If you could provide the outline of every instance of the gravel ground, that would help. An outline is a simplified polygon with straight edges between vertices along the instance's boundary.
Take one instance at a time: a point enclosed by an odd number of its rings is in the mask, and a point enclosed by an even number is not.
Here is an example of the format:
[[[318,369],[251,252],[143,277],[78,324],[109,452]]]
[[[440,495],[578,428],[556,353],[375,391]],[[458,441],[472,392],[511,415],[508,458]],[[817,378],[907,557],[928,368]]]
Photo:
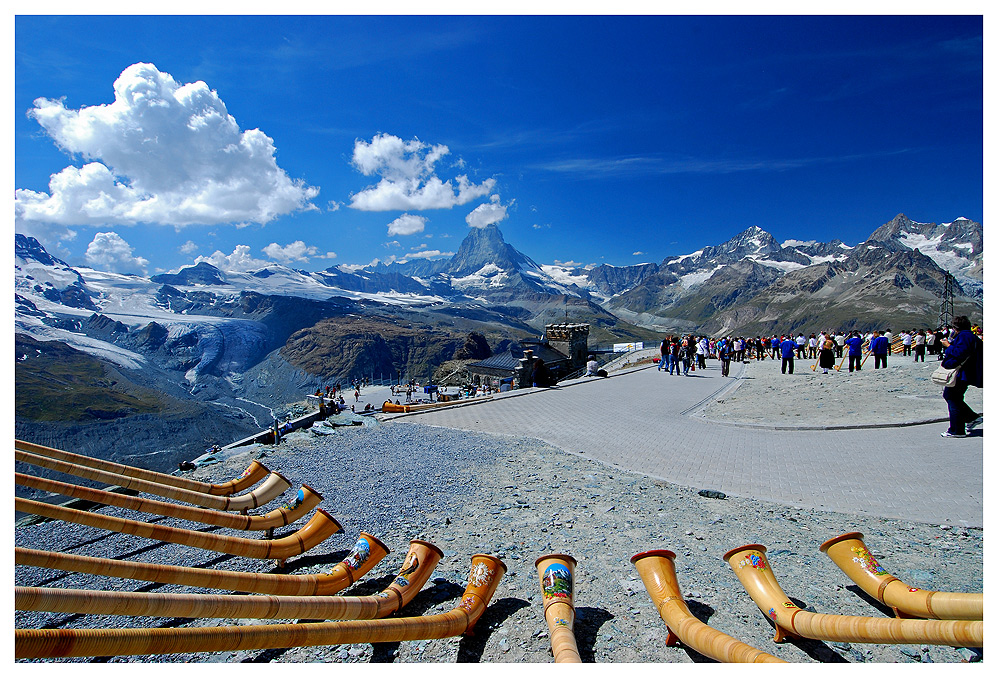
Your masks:
[[[610,468],[531,439],[485,435],[401,422],[337,429],[329,435],[293,433],[278,447],[256,446],[240,456],[194,471],[190,476],[217,483],[238,476],[253,456],[296,483],[306,483],[325,496],[322,506],[342,523],[344,531],[278,570],[272,561],[257,561],[53,522],[17,529],[16,545],[89,555],[235,570],[311,573],[327,570],[344,557],[361,529],[379,537],[393,550],[364,580],[343,593],[361,595],[381,591],[397,572],[410,538],[424,539],[437,545],[446,553],[428,584],[403,613],[424,616],[454,609],[468,578],[471,555],[481,552],[499,556],[509,568],[473,636],[436,640],[222,653],[67,660],[71,662],[109,661],[260,662],[551,662],[551,653],[534,559],[556,551],[576,557],[576,636],[584,662],[698,662],[706,659],[689,648],[665,646],[666,629],[628,558],[644,550],[666,548],[675,551],[679,582],[690,609],[710,626],[791,662],[957,662],[981,660],[981,650],[922,645],[890,646],[800,640],[774,644],[770,625],[720,556],[731,548],[754,542],[766,545],[774,572],[791,599],[817,612],[884,617],[889,612],[864,596],[817,547],[825,540],[848,531],[859,531],[884,568],[911,586],[948,591],[983,591],[983,530],[829,513],[747,499],[702,497],[693,489]],[[262,623],[247,619],[211,620],[132,618],[15,612],[15,628],[62,628],[207,626]],[[15,584],[167,592],[191,589],[17,566]],[[200,528],[171,518],[157,523]],[[108,514],[138,517],[123,510],[104,508]],[[745,385],[735,395],[745,397]]]
[[[872,360],[859,372],[848,373],[848,363],[840,370],[822,374],[821,368],[811,371],[814,360],[795,360],[795,374],[781,374],[781,360],[753,361],[747,365],[737,387],[709,405],[704,413],[708,419],[768,426],[820,427],[865,425],[889,423],[895,424],[936,420],[948,421],[948,412],[941,388],[930,383],[930,375],[940,364],[932,357],[924,363],[900,356],[889,356],[887,369],[874,370]],[[965,400],[976,412],[983,412],[983,389],[969,388]]]

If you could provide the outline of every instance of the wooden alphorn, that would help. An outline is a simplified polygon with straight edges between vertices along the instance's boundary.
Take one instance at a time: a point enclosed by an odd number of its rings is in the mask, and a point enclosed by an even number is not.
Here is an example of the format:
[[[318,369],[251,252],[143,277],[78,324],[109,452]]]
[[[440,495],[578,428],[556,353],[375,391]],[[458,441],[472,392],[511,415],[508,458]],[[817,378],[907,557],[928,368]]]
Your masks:
[[[252,492],[233,496],[222,496],[206,494],[153,482],[116,474],[41,456],[15,449],[15,460],[67,474],[100,482],[118,485],[124,488],[188,503],[207,508],[218,510],[244,511],[264,505],[281,494],[291,486],[290,482],[279,473],[271,472],[264,482]]]
[[[840,371],[845,362],[848,357],[848,351],[844,349],[842,359],[839,364],[835,366],[836,371]]]
[[[78,510],[15,497],[15,509],[27,513],[141,537],[251,558],[284,560],[290,556],[299,555],[320,543],[341,529],[340,524],[330,515],[321,509],[299,530],[289,535],[276,539],[249,539],[158,525]]]
[[[124,495],[19,473],[15,473],[15,484],[40,490],[64,495],[105,505],[235,529],[251,531],[258,530],[268,530],[290,524],[307,514],[321,502],[322,496],[307,485],[303,485],[291,502],[264,515],[256,516],[219,511]]]
[[[886,571],[868,549],[863,541],[863,533],[849,532],[824,542],[820,547],[845,574],[869,595],[892,609],[897,617],[911,617],[935,619],[960,619],[983,620],[984,599],[982,593],[967,593],[928,591],[909,586]]]
[[[269,475],[270,471],[262,464],[255,460],[251,461],[248,467],[239,478],[220,484],[211,484],[103,460],[15,439],[15,449],[54,459],[130,477],[159,483],[205,494],[220,495],[230,495],[244,491]]]
[[[373,619],[382,618],[397,611],[411,600],[426,583],[443,554],[438,548],[426,542],[413,541],[399,574],[381,594],[365,596],[295,595],[265,595],[183,594],[144,592],[106,591],[36,587],[15,587],[15,609],[61,613],[192,618],[309,619]]]
[[[15,657],[22,658],[106,656],[215,652],[359,643],[396,642],[450,637],[471,632],[491,599],[506,568],[498,558],[477,553],[473,558],[468,585],[458,606],[449,612],[421,617],[358,621],[181,628],[65,629],[15,630]]]
[[[706,656],[721,662],[786,663],[781,659],[755,648],[711,627],[694,617],[685,603],[679,587],[674,565],[675,554],[668,550],[653,550],[636,554],[630,561],[635,565],[650,596],[667,628],[666,646],[672,647],[680,642]]]
[[[881,643],[892,644],[933,644],[960,647],[983,647],[983,621],[906,619],[880,618],[811,613],[800,608],[788,598],[779,585],[765,557],[765,547],[758,544],[750,544],[727,551],[724,557],[758,607],[776,626],[774,642],[783,642],[788,636],[792,636],[837,642]]]
[[[347,557],[327,572],[316,574],[292,575],[231,571],[127,561],[21,548],[15,547],[15,564],[144,581],[253,593],[280,595],[332,595],[351,585],[367,574],[389,551],[381,541],[369,534],[361,532],[357,542]]]
[[[552,652],[555,663],[582,663],[574,634],[574,570],[577,563],[573,557],[563,554],[550,554],[538,558],[535,563],[539,577],[543,597],[544,615],[549,630]]]

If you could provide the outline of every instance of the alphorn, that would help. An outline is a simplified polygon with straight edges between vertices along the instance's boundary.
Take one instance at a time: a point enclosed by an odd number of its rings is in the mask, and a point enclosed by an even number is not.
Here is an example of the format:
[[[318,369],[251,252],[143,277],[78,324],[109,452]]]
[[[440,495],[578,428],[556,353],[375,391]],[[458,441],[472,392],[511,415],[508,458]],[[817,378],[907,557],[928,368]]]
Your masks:
[[[848,357],[848,351],[844,351],[842,359],[839,364],[835,366],[836,371],[840,371],[843,365]]]
[[[118,485],[124,488],[185,502],[206,508],[219,510],[242,511],[262,506],[277,497],[291,486],[290,482],[277,472],[271,472],[265,481],[252,492],[233,496],[219,496],[201,493],[90,468],[37,455],[15,449],[15,460],[86,479]]]
[[[721,662],[787,663],[785,661],[742,642],[709,626],[693,616],[682,597],[674,565],[675,554],[668,550],[651,550],[634,555],[630,561],[637,569],[648,592],[667,628],[666,646],[673,647],[679,642],[706,656]]]
[[[775,625],[774,642],[782,642],[791,636],[836,642],[880,643],[895,644],[933,644],[960,647],[983,647],[983,621],[906,619],[880,618],[813,613],[803,610],[790,600],[779,585],[765,557],[765,547],[758,544],[750,544],[727,551],[724,557],[758,607]]]
[[[306,619],[314,620],[337,619],[378,619],[398,611],[412,599],[426,583],[443,554],[438,548],[426,542],[414,540],[398,575],[384,591],[376,595],[361,596],[180,594],[149,592],[104,591],[37,587],[15,587],[15,609],[58,613],[189,618]]]
[[[892,609],[897,617],[911,617],[935,619],[958,619],[983,620],[984,594],[929,591],[911,587],[887,572],[868,549],[863,541],[863,533],[849,532],[824,542],[820,547],[820,551],[826,553],[839,568],[866,593]]]
[[[219,511],[124,495],[19,473],[15,473],[15,484],[36,489],[121,508],[246,531],[268,530],[293,523],[307,514],[321,502],[322,496],[305,484],[290,503],[259,516]]]
[[[327,572],[316,574],[294,575],[245,572],[167,565],[93,557],[15,547],[15,564],[104,576],[215,589],[275,595],[332,595],[351,585],[367,574],[389,551],[381,541],[369,534],[361,532],[357,542],[346,558]]]
[[[249,539],[158,525],[78,510],[15,497],[15,509],[23,512],[126,534],[250,558],[284,560],[290,556],[299,555],[320,543],[341,529],[340,524],[330,515],[321,509],[298,531],[277,539]]]
[[[244,491],[269,475],[270,471],[260,462],[253,460],[240,477],[222,484],[211,484],[171,475],[103,460],[15,439],[15,449],[54,459],[130,477],[146,480],[205,494],[220,495],[230,495]]]
[[[445,613],[420,617],[332,622],[206,627],[105,629],[15,629],[15,658],[76,657],[169,654],[192,652],[214,652],[360,643],[397,642],[451,637],[471,632],[491,599],[506,568],[502,561],[492,556],[477,554],[472,557],[472,567],[467,586],[457,607]]]
[[[573,629],[575,616],[574,599],[574,570],[577,563],[573,557],[565,554],[550,554],[538,558],[535,563],[539,577],[543,597],[544,615],[549,630],[552,652],[555,663],[582,663]]]

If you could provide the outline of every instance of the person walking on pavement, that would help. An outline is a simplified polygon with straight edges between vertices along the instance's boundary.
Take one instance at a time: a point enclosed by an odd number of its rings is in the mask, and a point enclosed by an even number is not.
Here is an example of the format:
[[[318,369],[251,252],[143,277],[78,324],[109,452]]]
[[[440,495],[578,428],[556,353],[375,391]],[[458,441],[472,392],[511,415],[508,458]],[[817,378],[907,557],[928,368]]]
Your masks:
[[[943,341],[941,345],[945,348],[940,367],[948,369],[959,367],[956,385],[943,388],[943,397],[948,406],[950,423],[948,429],[940,435],[947,438],[959,438],[966,437],[968,431],[983,423],[983,416],[977,413],[965,403],[964,396],[969,386],[983,388],[983,343],[971,330],[971,324],[967,316],[959,316],[952,320],[957,333],[951,341]]]
[[[728,377],[729,373],[731,358],[731,343],[730,338],[724,338],[718,345],[717,349],[719,358],[721,362],[722,374],[723,377]]]
[[[870,343],[869,352],[874,355],[875,365],[874,369],[880,369],[881,365],[886,369],[887,365],[888,355],[890,351],[890,342],[888,338],[880,334],[879,330],[874,330],[873,337]]]
[[[793,374],[794,370],[794,353],[800,346],[800,350],[803,351],[803,344],[798,345],[794,340],[789,337],[781,343],[782,366],[781,371],[783,374],[787,374],[789,366],[789,374]],[[800,335],[801,340],[804,335]]]
[[[659,371],[669,368],[669,358],[670,354],[669,349],[669,338],[667,337],[662,340],[660,348],[660,360],[658,368]]]
[[[680,355],[681,347],[677,338],[673,337],[670,346],[671,360],[669,372],[671,376],[675,372],[676,375],[681,374],[680,359]]]

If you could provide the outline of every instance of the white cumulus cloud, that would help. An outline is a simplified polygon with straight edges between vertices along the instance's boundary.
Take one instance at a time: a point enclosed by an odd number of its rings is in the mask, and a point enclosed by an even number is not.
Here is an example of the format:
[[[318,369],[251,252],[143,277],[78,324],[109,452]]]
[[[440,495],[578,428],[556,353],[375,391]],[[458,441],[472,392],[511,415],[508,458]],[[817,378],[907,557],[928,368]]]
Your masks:
[[[37,98],[29,114],[63,151],[86,160],[82,167],[70,166],[50,176],[49,193],[23,189],[15,189],[15,221],[24,224],[88,225],[156,223],[178,226],[241,222],[266,223],[281,215],[300,210],[317,209],[310,203],[319,190],[291,177],[276,164],[274,141],[258,129],[242,131],[216,92],[203,82],[181,84],[149,63],[137,63],[125,69],[114,83],[114,102],[69,110],[62,99]]]
[[[206,262],[223,271],[242,272],[253,271],[266,267],[269,262],[253,258],[250,253],[251,248],[246,245],[237,245],[231,254],[227,255],[217,250],[208,257],[200,256],[195,259],[195,264]]]
[[[466,216],[466,221],[471,228],[484,228],[487,226],[498,223],[505,219],[507,215],[507,208],[512,205],[512,201],[507,205],[502,205],[498,195],[492,195],[489,202],[478,206]]]
[[[411,235],[423,232],[427,219],[421,216],[404,213],[388,225],[388,236],[399,235]]]
[[[276,243],[271,243],[261,249],[270,258],[283,264],[288,265],[297,261],[307,262],[311,256],[316,256],[318,253],[318,248],[314,246],[308,246],[303,241],[299,240],[282,247]]]
[[[351,207],[362,211],[419,210],[448,208],[466,203],[488,194],[496,182],[492,177],[479,184],[472,183],[466,175],[459,175],[452,180],[442,181],[434,172],[435,164],[450,151],[446,145],[430,145],[415,139],[407,142],[391,134],[378,134],[369,142],[356,139],[352,160],[353,166],[365,176],[381,176],[379,183],[351,195]]]
[[[453,256],[455,252],[442,252],[439,250],[425,250],[417,252],[413,252],[406,254],[404,258],[398,261],[405,263],[404,262],[409,259],[427,259],[445,256]]]
[[[182,245],[178,248],[181,253],[186,254],[193,254],[197,249],[197,245],[193,241],[189,240]]]
[[[85,255],[85,259],[92,268],[120,273],[134,273],[145,274],[149,261],[144,258],[134,256],[132,247],[115,232],[98,232],[88,246]]]

